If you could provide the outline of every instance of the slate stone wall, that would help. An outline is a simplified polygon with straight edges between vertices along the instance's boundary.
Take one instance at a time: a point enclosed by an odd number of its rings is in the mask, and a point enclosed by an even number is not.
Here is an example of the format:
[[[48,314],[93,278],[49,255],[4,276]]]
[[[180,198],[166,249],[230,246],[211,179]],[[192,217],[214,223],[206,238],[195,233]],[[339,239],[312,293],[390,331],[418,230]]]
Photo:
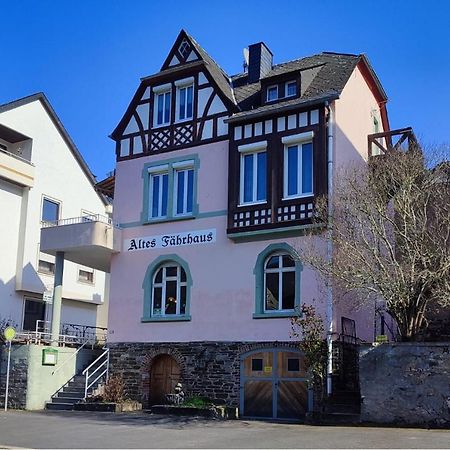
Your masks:
[[[363,399],[361,410],[361,421],[405,425],[450,427],[450,342],[446,343],[407,343],[383,344],[376,346],[369,345],[361,346],[360,351],[360,379],[361,395]]]
[[[111,374],[122,374],[124,379],[126,396],[134,400],[142,402],[144,407],[148,406],[150,387],[150,378],[152,362],[157,355],[166,354],[171,355],[178,363],[181,369],[181,381],[185,395],[200,395],[233,407],[239,407],[240,369],[240,356],[249,351],[258,349],[281,348],[298,348],[294,342],[274,342],[254,343],[232,342],[190,342],[188,343],[118,343],[110,344],[110,368]]]
[[[25,409],[26,405],[27,386],[28,366],[28,347],[23,345],[12,345],[11,356],[10,376],[9,389],[8,408]],[[6,381],[7,363],[7,353],[5,345],[0,345],[0,408],[4,407]]]

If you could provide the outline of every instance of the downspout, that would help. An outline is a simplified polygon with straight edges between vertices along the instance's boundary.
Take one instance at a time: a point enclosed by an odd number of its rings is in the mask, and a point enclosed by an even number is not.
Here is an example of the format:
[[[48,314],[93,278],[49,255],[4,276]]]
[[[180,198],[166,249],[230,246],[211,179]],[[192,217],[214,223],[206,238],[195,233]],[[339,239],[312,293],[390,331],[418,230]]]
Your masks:
[[[327,162],[328,184],[328,190],[327,194],[328,200],[327,241],[327,260],[332,263],[333,254],[332,231],[333,207],[333,164],[334,142],[334,113],[333,106],[326,102],[325,105],[328,113],[327,128]],[[333,293],[331,276],[328,277],[327,284],[326,312],[327,320],[327,395],[331,397],[332,391],[332,383],[333,361],[332,355],[333,335]]]

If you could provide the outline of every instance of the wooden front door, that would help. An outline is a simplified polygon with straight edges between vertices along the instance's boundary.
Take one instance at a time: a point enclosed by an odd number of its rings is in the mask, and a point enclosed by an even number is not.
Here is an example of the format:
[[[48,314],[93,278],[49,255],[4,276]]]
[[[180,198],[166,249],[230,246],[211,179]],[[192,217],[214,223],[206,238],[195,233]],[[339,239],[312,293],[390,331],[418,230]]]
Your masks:
[[[308,395],[306,381],[306,370],[303,357],[300,352],[275,350],[253,352],[242,357],[241,362],[241,399],[240,403],[242,416],[258,418],[272,418],[296,420],[301,420],[304,416],[308,409]]]
[[[175,359],[169,355],[164,354],[156,357],[152,365],[150,385],[150,403],[151,405],[167,403],[166,396],[168,394],[174,393],[174,389],[176,385],[180,380],[181,371],[179,366]]]

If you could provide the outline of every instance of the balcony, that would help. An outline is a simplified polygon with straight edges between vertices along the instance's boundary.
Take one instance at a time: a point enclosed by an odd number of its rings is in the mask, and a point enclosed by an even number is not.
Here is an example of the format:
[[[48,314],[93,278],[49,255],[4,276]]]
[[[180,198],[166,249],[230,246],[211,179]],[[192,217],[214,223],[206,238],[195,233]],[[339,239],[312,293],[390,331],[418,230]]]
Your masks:
[[[0,178],[6,179],[6,180],[19,185],[31,188],[34,184],[35,168],[33,164],[28,160],[18,155],[0,147]]]
[[[228,227],[227,234],[230,239],[238,239],[245,238],[249,235],[255,236],[279,233],[298,233],[298,230],[311,226],[314,212],[314,196],[300,198],[289,200],[280,200],[273,208],[266,204],[238,206],[228,212]]]
[[[368,153],[369,157],[374,156],[382,155],[392,150],[396,150],[405,149],[410,150],[418,147],[418,142],[411,127],[404,128],[368,135]]]
[[[121,235],[121,231],[118,227],[114,225],[110,219],[101,215],[90,215],[87,216],[64,219],[54,222],[43,222],[41,230],[40,251],[47,254],[56,255],[56,252],[64,252],[64,258],[75,263],[106,272],[110,272],[110,266],[111,256],[120,251]]]

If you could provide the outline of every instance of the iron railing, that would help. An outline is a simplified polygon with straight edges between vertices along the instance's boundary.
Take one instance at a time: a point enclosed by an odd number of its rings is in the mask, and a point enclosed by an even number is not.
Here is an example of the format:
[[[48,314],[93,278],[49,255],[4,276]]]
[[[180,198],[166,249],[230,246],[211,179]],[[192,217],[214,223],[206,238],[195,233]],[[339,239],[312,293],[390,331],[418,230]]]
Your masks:
[[[0,147],[0,153],[2,153],[14,158],[27,164],[33,166],[35,165],[29,160],[19,155],[8,151]]]
[[[106,348],[103,353],[86,368],[82,373],[85,377],[85,384],[84,399],[88,398],[89,390],[94,387],[98,381],[102,380],[107,383],[109,375],[109,350],[110,349]]]
[[[47,228],[61,226],[77,224],[89,223],[94,222],[98,222],[117,227],[109,217],[99,214],[94,214],[90,215],[86,215],[78,217],[67,218],[54,221],[41,221],[42,228]]]

